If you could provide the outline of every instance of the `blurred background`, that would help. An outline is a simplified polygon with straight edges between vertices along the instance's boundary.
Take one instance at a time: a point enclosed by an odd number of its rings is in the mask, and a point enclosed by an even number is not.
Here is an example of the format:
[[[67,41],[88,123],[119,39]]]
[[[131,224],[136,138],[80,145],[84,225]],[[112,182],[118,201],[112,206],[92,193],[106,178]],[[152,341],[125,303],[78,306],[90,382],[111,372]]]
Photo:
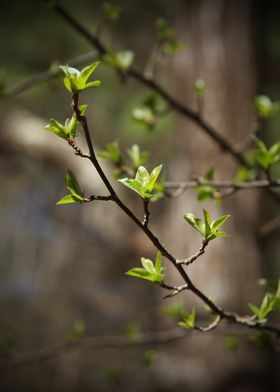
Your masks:
[[[90,64],[95,57],[89,44],[80,36],[50,7],[42,1],[1,0],[1,55],[0,82],[2,94],[0,117],[1,236],[0,245],[0,347],[2,360],[10,361],[18,352],[30,352],[65,341],[80,331],[90,337],[123,336],[135,340],[141,331],[171,330],[179,321],[169,316],[178,304],[189,311],[195,303],[202,312],[204,307],[189,292],[172,299],[162,300],[164,292],[154,285],[126,276],[127,269],[139,265],[141,255],[154,259],[155,249],[144,236],[113,204],[100,202],[78,205],[57,206],[56,202],[66,194],[64,181],[67,168],[74,172],[86,194],[106,194],[105,190],[89,162],[75,156],[63,140],[43,130],[51,117],[63,122],[71,115],[70,98],[63,85],[61,75],[21,91],[12,88],[18,83],[73,59],[90,52]],[[145,68],[155,41],[155,21],[160,17],[166,19],[184,46],[174,55],[168,56],[158,64],[154,76],[172,95],[196,111],[195,82],[201,77],[207,84],[203,109],[204,117],[236,146],[249,138],[256,120],[251,101],[261,92],[277,100],[280,94],[280,3],[276,1],[176,0],[125,0],[116,2],[121,8],[120,18],[102,29],[102,38],[109,48],[131,50],[135,53],[134,65],[141,70]],[[134,347],[85,347],[59,350],[47,361],[35,361],[0,373],[0,390],[5,391],[174,391],[180,388],[195,392],[210,391],[279,391],[279,354],[254,344],[239,330],[235,339],[223,328],[210,334],[188,333],[180,340]],[[196,192],[188,191],[178,198],[160,200],[151,207],[151,227],[171,252],[179,258],[186,258],[200,247],[200,238],[181,218],[188,211],[200,216],[205,207],[214,218],[223,214],[232,214],[226,228],[231,238],[215,240],[198,263],[190,267],[190,274],[197,286],[227,309],[248,313],[248,302],[258,304],[264,293],[257,282],[261,277],[279,279],[279,227],[260,231],[264,224],[279,215],[279,205],[265,193],[255,190],[235,193],[218,206],[214,201],[198,203]],[[95,77],[103,81],[100,89],[83,93],[82,101],[89,104],[88,117],[96,150],[104,149],[105,145],[118,139],[122,152],[135,143],[152,154],[146,165],[149,170],[163,162],[166,179],[172,181],[188,180],[194,175],[202,175],[213,165],[217,179],[233,179],[237,169],[236,163],[193,123],[173,112],[167,113],[151,131],[132,119],[131,111],[147,97],[148,90],[131,79],[122,81],[110,67],[100,64]],[[65,1],[59,2],[91,31],[99,29],[103,18],[102,1]],[[268,145],[279,140],[280,117],[276,116],[264,123],[260,136]],[[115,182],[116,189],[138,216],[143,216],[138,198]],[[181,284],[175,272],[167,265],[169,282]],[[103,160],[104,169],[114,182],[113,167]]]

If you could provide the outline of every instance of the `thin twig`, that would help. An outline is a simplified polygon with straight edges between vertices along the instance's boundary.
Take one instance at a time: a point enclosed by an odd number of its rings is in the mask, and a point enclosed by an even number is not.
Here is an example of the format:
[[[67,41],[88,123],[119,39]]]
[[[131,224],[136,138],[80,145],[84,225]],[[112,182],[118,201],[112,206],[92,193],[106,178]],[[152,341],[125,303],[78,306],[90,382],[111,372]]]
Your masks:
[[[36,85],[50,80],[56,77],[61,75],[61,70],[57,67],[53,70],[48,70],[37,74],[31,77],[21,81],[5,89],[3,93],[3,97],[9,99],[14,97],[22,93],[32,87]],[[77,66],[82,65],[97,59],[97,54],[96,50],[84,54],[64,61],[64,63],[69,64],[72,66]]]
[[[187,266],[191,264],[198,258],[203,254],[205,253],[205,249],[207,246],[209,242],[210,241],[204,240],[202,243],[200,248],[199,251],[187,259],[183,260],[177,260],[177,264],[182,264]]]

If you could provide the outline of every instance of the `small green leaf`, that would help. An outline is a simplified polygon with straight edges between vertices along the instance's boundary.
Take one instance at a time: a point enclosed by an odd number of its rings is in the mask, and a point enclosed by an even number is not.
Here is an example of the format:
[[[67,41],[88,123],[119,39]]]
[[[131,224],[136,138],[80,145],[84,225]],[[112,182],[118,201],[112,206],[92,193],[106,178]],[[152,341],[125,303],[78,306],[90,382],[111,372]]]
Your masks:
[[[162,274],[162,255],[160,251],[159,251],[156,256],[155,267],[156,273],[160,274],[161,272]]]
[[[144,268],[134,268],[126,272],[127,275],[133,276],[139,278],[148,280],[155,283],[161,283],[164,279],[165,278],[164,269],[161,265],[161,262],[160,257],[158,252],[156,259],[156,261],[155,266],[152,261],[143,257],[141,259],[141,263]]]
[[[80,71],[75,68],[71,67],[67,66],[69,65],[64,66],[60,66],[60,68],[65,74],[64,83],[67,90],[74,94],[76,94],[82,91],[87,88],[92,87],[97,87],[99,86],[101,82],[100,81],[96,81],[88,83],[87,82],[87,81],[91,75],[95,70],[99,63],[100,62],[96,62],[86,67]]]
[[[145,350],[144,354],[143,355],[142,362],[143,366],[147,368],[151,366],[154,362],[156,358],[156,355],[154,350]]]
[[[65,126],[64,126],[55,120],[53,119],[51,119],[49,124],[45,127],[45,130],[55,133],[55,134],[64,139],[67,139],[69,136],[69,134]]]
[[[103,12],[106,19],[113,21],[118,19],[120,14],[120,7],[117,5],[113,3],[109,2],[106,2],[102,4]]]
[[[152,192],[154,188],[154,186],[157,180],[162,168],[162,165],[160,165],[153,169],[153,170],[149,176],[147,187],[148,192]]]
[[[65,196],[56,203],[57,205],[62,204],[76,203],[78,202],[80,203],[84,202],[84,198],[73,194],[69,195],[67,195]]]
[[[179,322],[179,324],[178,325],[184,328],[191,329],[192,329],[195,327],[196,319],[196,309],[194,306],[191,313],[190,313],[186,311],[182,312],[183,321]]]
[[[127,324],[124,329],[123,334],[128,340],[132,342],[136,342],[140,340],[141,338],[141,334],[140,325],[137,323],[134,322]]]
[[[153,262],[149,259],[147,259],[143,257],[141,258],[141,262],[145,270],[151,274],[154,274],[156,272]]]
[[[69,170],[67,171],[66,180],[66,187],[73,195],[82,197],[83,199],[83,194],[77,181],[73,173]]]
[[[118,166],[120,166],[124,163],[124,159],[121,153],[118,142],[117,141],[113,141],[115,142],[106,145],[106,149],[99,152],[98,153],[97,155],[101,158],[105,159],[113,163]]]
[[[131,148],[127,150],[128,155],[130,158],[133,168],[138,169],[138,167],[142,165],[146,162],[149,157],[150,153],[145,151],[141,152],[140,153],[140,149],[138,145],[137,144],[133,144]]]
[[[195,84],[195,92],[198,97],[203,97],[205,93],[206,89],[206,84],[203,79],[198,79]]]
[[[123,179],[119,179],[118,181],[130,189],[137,193],[142,197],[143,197],[142,190],[142,186],[140,182],[134,179],[124,178]]]
[[[96,62],[82,69],[79,75],[79,80],[85,84],[89,78],[95,70],[99,64],[99,62]]]
[[[216,220],[214,220],[211,224],[211,228],[213,231],[213,229],[217,230],[218,229],[223,225],[226,220],[230,218],[230,215],[226,215],[222,216]]]
[[[265,118],[265,117],[269,117],[272,113],[273,106],[270,98],[264,95],[260,95],[255,98],[254,103],[255,109],[259,116]]]
[[[133,190],[137,193],[144,199],[153,199],[161,197],[162,193],[156,191],[156,183],[155,183],[157,179],[161,169],[161,165],[154,169],[150,175],[144,166],[139,167],[136,174],[135,179],[124,178],[117,180],[124,185]]]

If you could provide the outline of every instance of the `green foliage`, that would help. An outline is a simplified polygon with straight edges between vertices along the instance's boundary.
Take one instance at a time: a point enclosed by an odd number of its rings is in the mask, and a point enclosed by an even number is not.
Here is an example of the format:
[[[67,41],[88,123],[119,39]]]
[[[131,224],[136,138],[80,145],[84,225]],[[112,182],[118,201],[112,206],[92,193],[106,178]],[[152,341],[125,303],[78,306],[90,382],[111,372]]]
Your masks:
[[[147,368],[148,368],[155,362],[156,358],[156,354],[154,350],[145,350],[143,354],[142,361],[142,365]]]
[[[240,166],[238,169],[234,179],[234,181],[236,184],[241,183],[252,181],[256,178],[257,174],[257,172],[256,168],[252,167],[244,166]]]
[[[182,304],[181,303],[176,301],[176,302],[171,303],[169,306],[164,307],[161,311],[162,314],[169,316],[175,319],[177,319],[181,317],[183,310]]]
[[[185,215],[184,216],[185,220],[196,230],[202,235],[204,241],[208,241],[212,240],[217,237],[223,237],[227,236],[227,233],[223,231],[218,231],[218,230],[230,216],[231,215],[225,215],[215,220],[211,223],[210,220],[210,216],[208,212],[204,209],[203,208],[204,218],[204,222],[200,219],[195,217],[193,214],[189,213]]]
[[[273,103],[270,98],[264,95],[260,95],[255,98],[254,102],[254,106],[256,111],[259,116],[259,117],[266,118],[271,116],[274,114],[279,113],[280,109],[280,102],[275,102]]]
[[[118,52],[113,51],[112,49],[108,54],[104,55],[103,60],[104,63],[114,68],[119,71],[126,72],[131,66],[133,62],[134,58],[134,52],[129,50],[122,51]]]
[[[238,341],[236,336],[231,334],[229,335],[228,335],[223,338],[223,342],[225,346],[226,347],[232,349],[236,349],[238,346]]]
[[[256,145],[256,149],[252,151],[252,157],[255,163],[256,164],[260,166],[264,169],[266,170],[270,169],[271,166],[279,162],[280,160],[280,142],[273,144],[269,150],[265,145],[260,139],[255,136],[253,136],[254,141]]]
[[[158,18],[155,23],[156,41],[161,45],[163,52],[163,53],[172,55],[174,54],[184,47],[183,43],[176,39],[176,30],[168,25],[167,21],[163,18]]]
[[[101,158],[105,159],[111,162],[117,166],[121,166],[124,162],[124,159],[120,151],[118,141],[115,141],[111,143],[106,145],[106,149],[99,152],[98,152],[97,156]]]
[[[166,103],[160,98],[158,94],[150,93],[143,99],[139,106],[133,109],[132,114],[132,118],[139,124],[145,127],[149,131],[153,130],[157,124],[159,118],[166,113]]]
[[[144,166],[139,167],[136,174],[135,179],[125,178],[117,180],[124,185],[140,195],[144,199],[154,199],[162,197],[162,192],[155,191],[156,187],[156,182],[163,166],[161,165],[153,169],[150,175]]]
[[[257,344],[260,348],[265,350],[269,350],[269,351],[274,349],[275,337],[275,335],[273,334],[261,331],[262,332],[257,332],[251,335],[249,338],[250,341]]]
[[[204,80],[200,79],[198,79],[197,81],[196,79],[195,88],[195,92],[197,96],[198,97],[203,97],[206,91],[206,84]]]
[[[139,145],[135,144],[134,144],[130,147],[132,148],[127,149],[127,153],[131,161],[132,168],[136,170],[147,161],[150,155],[150,153],[146,151],[142,151],[141,153]]]
[[[183,321],[182,321],[177,324],[181,327],[188,329],[194,329],[196,324],[196,309],[194,306],[191,313],[190,313],[187,311],[183,311],[181,314]]]
[[[134,268],[125,273],[128,275],[133,276],[142,279],[148,280],[152,282],[160,284],[161,283],[162,283],[165,277],[164,271],[165,269],[162,265],[162,257],[161,252],[158,252],[156,257],[155,264],[150,260],[143,257],[142,256],[141,261],[143,268]]]
[[[79,121],[77,119],[76,113],[74,113],[71,118],[72,119],[66,119],[65,124],[66,125],[63,125],[57,121],[53,119],[50,120],[50,122],[44,129],[51,132],[64,139],[75,138],[77,134],[77,130],[79,125]],[[85,111],[86,111],[87,105],[82,105],[80,106],[79,107],[80,115],[84,115]]]
[[[56,204],[65,204],[78,202],[80,203],[84,202],[84,195],[80,188],[80,187],[73,173],[69,170],[68,171],[66,177],[66,187],[70,192],[72,194],[66,196],[59,200]]]
[[[138,323],[134,323],[128,323],[125,327],[123,333],[124,336],[131,342],[136,342],[140,340],[141,336],[140,326]]]
[[[74,324],[72,329],[71,330],[67,332],[66,336],[69,341],[73,342],[77,342],[81,339],[86,336],[86,325],[84,321],[85,320],[76,320]]]
[[[103,12],[105,19],[112,21],[119,19],[120,14],[121,10],[119,6],[116,4],[110,2],[106,2],[102,4]]]
[[[255,306],[257,305],[249,304],[249,306],[251,310],[257,317],[259,321],[264,322],[265,322],[267,317],[272,311],[280,309],[280,280],[279,280],[277,289],[276,290],[275,295],[270,292],[266,293],[264,297],[260,306],[260,307]]]
[[[77,94],[86,89],[92,87],[97,87],[102,83],[98,80],[91,82],[87,83],[89,78],[98,66],[99,62],[96,62],[84,68],[80,71],[75,68],[67,66],[69,65],[62,66],[61,64],[60,68],[64,73],[66,75],[64,79],[64,83],[67,90],[73,94]]]
[[[216,188],[212,186],[206,185],[199,185],[194,187],[198,192],[198,193],[197,197],[198,201],[202,202],[210,200],[215,200],[217,204],[221,202],[221,198],[219,194],[219,190]],[[199,178],[199,182],[201,183],[206,182],[213,181],[214,177],[214,168],[210,167],[207,171],[204,176]]]

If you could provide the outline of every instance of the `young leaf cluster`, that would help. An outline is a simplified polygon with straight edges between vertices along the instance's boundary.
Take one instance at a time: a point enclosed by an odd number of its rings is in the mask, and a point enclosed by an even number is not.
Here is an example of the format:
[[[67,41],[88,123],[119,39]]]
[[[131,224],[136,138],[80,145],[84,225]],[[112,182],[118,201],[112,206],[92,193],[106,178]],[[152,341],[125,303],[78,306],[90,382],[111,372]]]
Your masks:
[[[64,139],[75,138],[77,134],[77,130],[79,125],[79,121],[77,119],[76,113],[74,113],[71,118],[72,119],[66,119],[65,124],[63,125],[54,119],[51,119],[49,124],[45,127],[45,130],[52,132],[58,136]],[[85,111],[86,111],[87,105],[80,105],[79,107],[79,111],[81,115],[84,115]]]
[[[222,202],[221,201],[221,198],[219,194],[219,190],[215,187],[207,185],[206,185],[199,185],[194,187],[198,192],[198,193],[197,197],[198,201],[202,202],[210,200],[214,200],[218,203]],[[210,167],[207,171],[204,176],[199,178],[199,180],[200,184],[201,184],[205,181],[206,182],[213,181],[214,179],[214,168]]]
[[[145,127],[149,131],[153,130],[157,124],[159,117],[163,115],[166,111],[166,105],[160,97],[156,93],[151,93],[143,99],[139,106],[135,107],[132,112],[132,118],[139,124]]]
[[[250,310],[257,316],[258,320],[264,322],[269,314],[270,313],[275,310],[276,310],[280,309],[280,280],[279,280],[277,289],[276,290],[275,295],[270,292],[266,293],[264,297],[260,306],[260,307],[255,306],[257,305],[249,304]]]
[[[89,78],[98,66],[99,62],[96,62],[84,68],[80,71],[75,68],[67,66],[69,65],[62,66],[61,64],[60,69],[65,73],[64,84],[67,90],[73,94],[77,94],[86,89],[92,87],[97,87],[101,84],[101,80],[96,80],[92,82],[88,82]]]
[[[181,314],[183,321],[179,322],[178,325],[182,327],[187,329],[191,329],[195,328],[196,320],[196,309],[194,306],[192,310],[190,313],[187,311],[182,311]]]
[[[134,58],[134,52],[129,50],[122,51],[118,52],[116,52],[113,50],[111,50],[110,53],[106,54],[103,58],[103,62],[108,65],[117,70],[122,72],[126,72],[131,66],[133,62]]]
[[[176,39],[176,31],[174,28],[170,27],[166,20],[163,18],[158,18],[155,23],[156,38],[158,43],[161,45],[164,54],[168,55],[172,55],[174,54],[184,47],[183,43]]]
[[[265,145],[260,139],[255,136],[254,137],[254,141],[256,145],[256,149],[254,151],[253,149],[253,154],[252,156],[255,163],[260,166],[264,169],[266,170],[270,169],[271,166],[279,162],[280,160],[280,142],[274,144],[268,149]]]
[[[203,208],[204,217],[204,221],[199,218],[196,217],[191,213],[184,215],[185,220],[196,230],[202,235],[204,241],[208,242],[208,241],[212,240],[217,237],[223,237],[227,236],[227,233],[223,231],[218,230],[230,216],[231,215],[224,215],[219,218],[215,220],[211,223],[209,213],[204,209]]]
[[[68,170],[65,183],[66,183],[66,187],[70,192],[70,194],[65,196],[56,203],[57,204],[63,204],[74,203],[79,202],[80,203],[84,202],[84,195],[80,188],[80,187],[73,173],[69,170]]]
[[[161,252],[158,252],[156,257],[155,264],[150,260],[143,257],[142,256],[141,261],[143,268],[134,268],[126,272],[127,275],[133,276],[142,279],[148,280],[152,282],[160,284],[161,283],[162,283],[165,277],[164,271],[165,269],[162,265],[162,256]]]
[[[279,113],[280,109],[280,102],[272,102],[270,98],[264,95],[260,95],[255,98],[254,102],[254,106],[257,113],[261,118],[266,118],[271,116],[277,113]]]
[[[153,169],[150,175],[144,166],[140,166],[137,171],[136,175],[134,179],[128,178],[119,179],[118,181],[138,194],[145,200],[154,199],[162,197],[162,192],[157,192],[157,186],[156,182],[161,171],[163,165],[160,165]]]

